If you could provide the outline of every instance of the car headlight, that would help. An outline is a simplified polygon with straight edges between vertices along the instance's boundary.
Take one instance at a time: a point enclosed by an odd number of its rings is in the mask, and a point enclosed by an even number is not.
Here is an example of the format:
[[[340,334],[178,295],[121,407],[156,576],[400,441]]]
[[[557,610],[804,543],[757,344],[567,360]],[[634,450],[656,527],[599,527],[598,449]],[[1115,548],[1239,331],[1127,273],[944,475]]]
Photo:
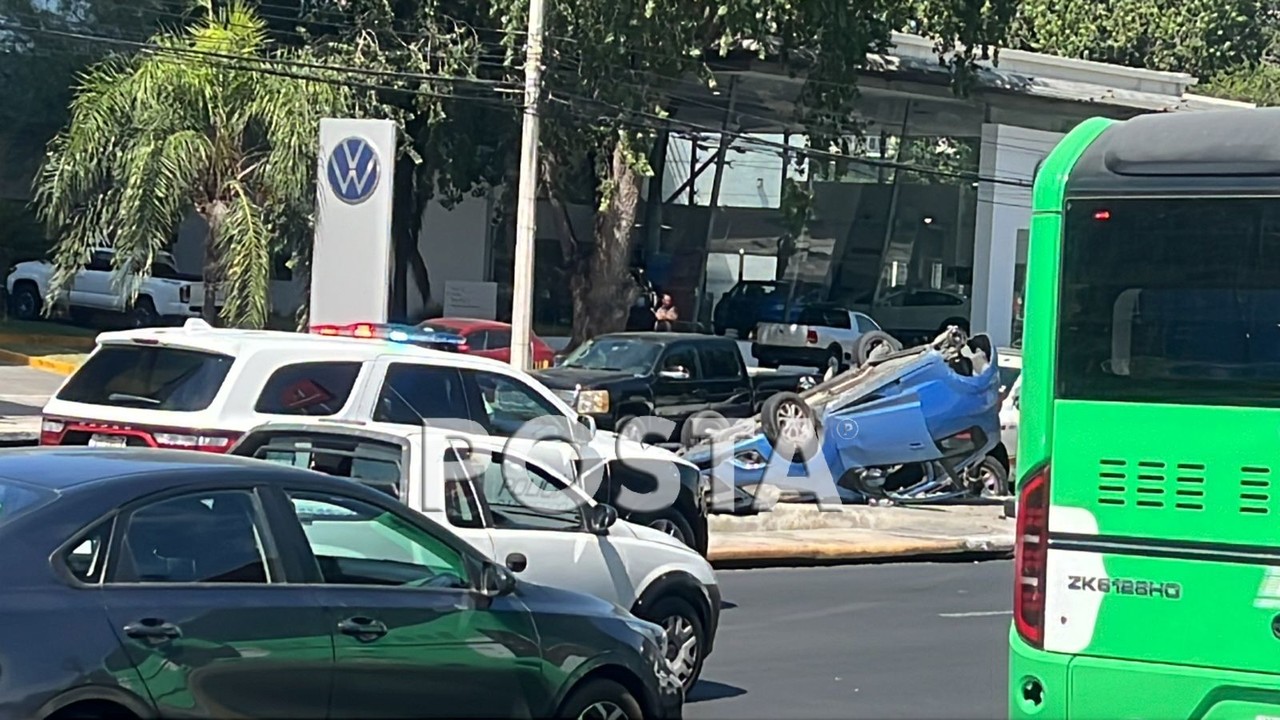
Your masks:
[[[577,403],[576,411],[581,414],[603,414],[609,411],[610,404],[608,391],[602,390],[588,390],[579,393]]]

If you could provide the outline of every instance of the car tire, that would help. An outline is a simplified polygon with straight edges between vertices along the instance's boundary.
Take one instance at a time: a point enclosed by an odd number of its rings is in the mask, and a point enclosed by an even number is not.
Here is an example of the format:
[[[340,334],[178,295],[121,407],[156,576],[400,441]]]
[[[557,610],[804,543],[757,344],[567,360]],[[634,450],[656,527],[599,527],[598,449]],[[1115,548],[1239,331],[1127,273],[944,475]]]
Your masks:
[[[992,455],[985,455],[980,462],[967,469],[965,473],[970,483],[973,496],[981,498],[1007,498],[1010,494],[1009,472],[1005,465],[996,457]]]
[[[818,447],[821,428],[814,411],[798,394],[791,392],[779,392],[766,399],[761,408],[761,424],[763,432],[771,447],[776,451],[791,452],[793,460],[812,458]]]
[[[685,419],[680,431],[680,440],[682,447],[689,448],[701,442],[714,433],[724,430],[730,426],[730,422],[716,411],[697,411]]]
[[[593,679],[585,682],[571,693],[557,714],[558,718],[569,720],[602,720],[621,717],[627,720],[643,720],[643,712],[637,699],[624,687],[615,681],[604,679]]]
[[[898,340],[888,333],[883,331],[871,331],[860,335],[856,343],[854,352],[855,358],[860,366],[891,353],[897,352],[902,349],[902,345]]]
[[[671,438],[661,437],[658,433],[646,432],[644,418],[649,416],[623,415],[615,424],[615,430],[621,437],[646,444],[667,442]]]
[[[29,282],[23,282],[16,286],[12,295],[9,299],[11,312],[14,319],[22,321],[34,321],[40,319],[43,301],[36,286]]]
[[[668,650],[667,658],[684,687],[686,695],[696,684],[702,671],[707,641],[705,624],[694,606],[685,598],[672,595],[660,599],[644,612],[642,618],[661,626],[667,634]],[[691,657],[682,656],[687,648]]]
[[[638,518],[639,524],[671,536],[692,549],[698,551],[696,534],[690,522],[674,507],[669,507],[656,513],[643,515]]]
[[[141,296],[134,302],[133,306],[128,315],[129,323],[132,328],[139,328],[154,327],[158,324],[159,316],[152,300],[146,296]]]

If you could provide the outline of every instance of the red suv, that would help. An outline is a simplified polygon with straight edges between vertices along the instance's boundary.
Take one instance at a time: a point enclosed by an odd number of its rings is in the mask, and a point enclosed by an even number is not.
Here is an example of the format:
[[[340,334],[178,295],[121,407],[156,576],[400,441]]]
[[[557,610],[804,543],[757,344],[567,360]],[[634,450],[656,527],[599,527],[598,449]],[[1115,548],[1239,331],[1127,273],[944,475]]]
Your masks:
[[[459,352],[481,356],[505,362],[510,362],[511,325],[491,320],[461,318],[440,318],[425,321],[418,327],[439,332],[455,333],[462,336],[465,343],[457,348]],[[533,368],[538,369],[551,367],[555,352],[543,340],[531,334]]]

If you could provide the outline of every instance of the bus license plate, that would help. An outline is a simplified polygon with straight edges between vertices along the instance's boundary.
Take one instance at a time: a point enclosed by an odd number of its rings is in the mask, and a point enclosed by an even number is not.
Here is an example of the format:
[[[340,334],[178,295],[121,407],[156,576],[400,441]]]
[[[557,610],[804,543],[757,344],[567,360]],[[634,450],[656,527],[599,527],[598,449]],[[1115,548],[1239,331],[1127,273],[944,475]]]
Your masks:
[[[96,434],[91,436],[88,442],[88,447],[103,448],[122,448],[127,446],[127,437],[118,435],[112,435]]]

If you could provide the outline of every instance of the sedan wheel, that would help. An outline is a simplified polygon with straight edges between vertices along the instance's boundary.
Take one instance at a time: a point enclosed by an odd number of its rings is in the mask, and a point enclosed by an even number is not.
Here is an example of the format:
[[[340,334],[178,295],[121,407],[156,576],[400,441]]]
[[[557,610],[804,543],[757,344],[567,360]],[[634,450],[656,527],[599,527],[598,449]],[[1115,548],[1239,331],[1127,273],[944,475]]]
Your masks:
[[[666,635],[667,647],[667,658],[671,671],[684,688],[686,694],[692,689],[701,673],[707,643],[706,631],[701,618],[693,606],[682,597],[668,596],[661,599],[640,616],[662,627]]]
[[[615,702],[606,700],[602,700],[594,703],[585,708],[578,716],[578,720],[627,720],[628,717],[625,711]]]

